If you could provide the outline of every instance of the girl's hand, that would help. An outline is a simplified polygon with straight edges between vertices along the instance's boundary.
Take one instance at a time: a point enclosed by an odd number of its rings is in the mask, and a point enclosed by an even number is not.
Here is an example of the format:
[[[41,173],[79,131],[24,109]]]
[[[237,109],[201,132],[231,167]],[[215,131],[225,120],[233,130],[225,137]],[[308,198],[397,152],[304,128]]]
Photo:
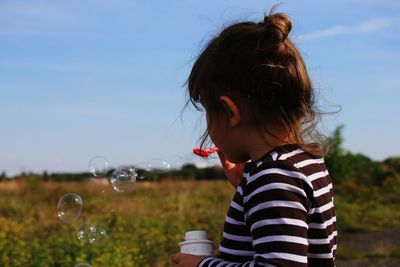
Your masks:
[[[243,177],[244,163],[238,163],[236,164],[229,161],[228,161],[223,153],[219,151],[218,154],[219,157],[226,176],[230,183],[236,188],[238,187]]]
[[[205,256],[197,256],[189,254],[183,253],[176,253],[171,256],[171,260],[175,265],[173,266],[180,267],[196,267],[204,257]]]

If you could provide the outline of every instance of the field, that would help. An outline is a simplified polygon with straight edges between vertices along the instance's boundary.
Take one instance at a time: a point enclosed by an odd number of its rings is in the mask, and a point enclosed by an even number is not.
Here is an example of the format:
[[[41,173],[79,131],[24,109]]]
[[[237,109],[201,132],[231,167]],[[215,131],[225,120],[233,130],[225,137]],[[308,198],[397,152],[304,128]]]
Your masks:
[[[179,250],[178,243],[182,241],[185,231],[204,228],[209,234],[209,238],[214,240],[217,245],[220,239],[224,218],[234,191],[227,181],[187,181],[167,180],[160,182],[144,182],[138,183],[134,192],[127,194],[115,193],[109,184],[90,181],[76,183],[43,182],[39,180],[0,182],[0,266],[22,266],[26,267],[71,266],[83,262],[91,263],[94,267],[101,266],[125,267],[136,266],[170,266],[169,255]],[[397,202],[382,204],[371,196],[370,201],[359,202],[355,201],[349,202],[344,196],[337,194],[335,201],[339,223],[340,234],[337,266],[400,266],[400,210]],[[56,216],[56,207],[59,197],[68,192],[78,193],[83,199],[83,211],[78,221],[71,224],[63,224]],[[76,231],[80,224],[89,222],[102,227],[108,232],[104,242],[92,245],[82,243],[76,237]]]

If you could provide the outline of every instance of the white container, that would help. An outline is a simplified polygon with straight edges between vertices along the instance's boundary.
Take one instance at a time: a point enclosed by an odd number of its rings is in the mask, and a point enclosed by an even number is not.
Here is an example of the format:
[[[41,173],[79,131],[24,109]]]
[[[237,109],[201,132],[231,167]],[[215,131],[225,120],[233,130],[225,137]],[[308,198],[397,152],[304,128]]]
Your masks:
[[[179,243],[180,247],[180,252],[199,256],[211,256],[213,252],[213,242],[209,240],[207,240],[207,234],[205,231],[201,231],[195,230],[197,231],[190,231],[185,233],[185,241]]]

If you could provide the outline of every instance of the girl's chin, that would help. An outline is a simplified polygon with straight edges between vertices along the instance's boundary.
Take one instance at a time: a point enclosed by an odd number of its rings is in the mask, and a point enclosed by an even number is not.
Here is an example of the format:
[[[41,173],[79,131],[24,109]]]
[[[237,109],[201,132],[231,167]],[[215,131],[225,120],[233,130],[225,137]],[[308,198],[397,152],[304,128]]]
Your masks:
[[[250,160],[250,155],[248,154],[236,154],[238,155],[233,155],[230,157],[228,157],[228,160],[233,163],[237,164],[238,163],[244,163]]]

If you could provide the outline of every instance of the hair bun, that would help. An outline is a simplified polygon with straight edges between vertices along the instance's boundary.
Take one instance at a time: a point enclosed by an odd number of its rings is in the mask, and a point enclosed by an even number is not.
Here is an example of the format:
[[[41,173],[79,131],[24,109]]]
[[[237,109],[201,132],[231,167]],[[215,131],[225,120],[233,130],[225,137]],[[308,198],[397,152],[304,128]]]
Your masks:
[[[263,22],[265,29],[272,39],[276,41],[276,43],[284,42],[288,36],[289,33],[292,27],[291,21],[290,20],[288,16],[283,13],[277,13],[273,14],[269,13],[271,14],[265,16]]]

